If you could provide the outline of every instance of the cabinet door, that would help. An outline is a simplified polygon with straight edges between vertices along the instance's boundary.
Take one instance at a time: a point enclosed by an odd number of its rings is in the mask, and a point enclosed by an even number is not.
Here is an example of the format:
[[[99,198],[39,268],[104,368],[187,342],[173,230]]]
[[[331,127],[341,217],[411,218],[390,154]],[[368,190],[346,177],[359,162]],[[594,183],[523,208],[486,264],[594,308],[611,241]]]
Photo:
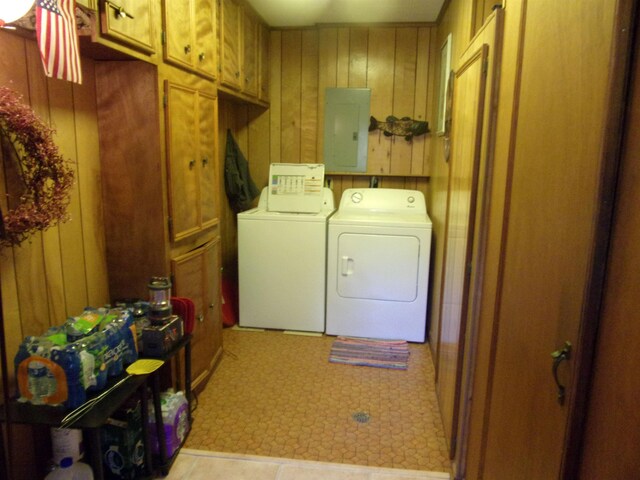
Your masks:
[[[155,48],[153,40],[154,30],[152,19],[152,0],[102,0],[100,4],[101,10],[101,32],[103,36],[119,42],[142,52],[149,54],[155,53]]]
[[[248,11],[244,9],[243,22],[243,51],[244,53],[242,66],[243,70],[244,83],[243,88],[245,93],[255,96],[258,96],[258,23],[253,15]]]
[[[199,168],[197,145],[198,135],[196,118],[197,112],[197,92],[190,88],[166,81],[165,90],[167,99],[166,108],[166,131],[169,192],[169,204],[172,238],[174,242],[200,231],[199,193]]]
[[[269,56],[270,36],[270,32],[266,24],[260,23],[259,32],[259,99],[268,102],[270,98],[269,93]]]
[[[217,117],[217,97],[200,92],[198,105],[199,123],[199,156],[201,165],[200,178],[200,191],[201,221],[203,229],[213,226],[218,222],[219,214],[217,163],[217,138],[218,134]]]
[[[216,32],[215,28],[216,22],[216,4],[215,0],[195,0],[195,41],[196,49],[194,58],[196,71],[205,76],[211,78],[216,78]]]
[[[220,242],[219,237],[186,254],[172,260],[172,270],[174,277],[174,287],[176,296],[187,297],[194,301],[195,309],[195,322],[192,341],[192,388],[197,388],[198,384],[206,380],[211,371],[222,346],[220,306],[219,301],[220,292],[219,288]]]
[[[194,64],[194,47],[193,43],[195,35],[194,33],[195,29],[193,17],[193,2],[181,0],[164,0],[163,16],[164,28],[164,57],[167,62],[175,64],[182,67],[193,68]]]
[[[221,290],[221,248],[220,239],[219,237],[209,243],[209,247],[205,251],[204,257],[206,280],[205,296],[207,331],[207,345],[202,347],[205,352],[205,357],[208,358],[208,370],[211,371],[222,351],[222,335]]]
[[[240,72],[241,58],[241,32],[240,28],[241,22],[241,10],[234,0],[221,0],[220,14],[221,36],[220,44],[221,56],[221,63],[220,80],[222,84],[228,87],[236,89],[242,89]]]

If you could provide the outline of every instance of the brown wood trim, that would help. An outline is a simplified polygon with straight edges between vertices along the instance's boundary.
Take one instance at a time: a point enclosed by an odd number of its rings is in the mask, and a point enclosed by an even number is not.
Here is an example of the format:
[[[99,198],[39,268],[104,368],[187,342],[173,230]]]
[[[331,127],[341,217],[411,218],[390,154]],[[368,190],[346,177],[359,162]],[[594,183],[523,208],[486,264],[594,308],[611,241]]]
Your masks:
[[[594,242],[589,276],[585,290],[579,341],[574,364],[574,381],[571,389],[567,428],[565,436],[565,451],[563,456],[559,478],[568,479],[578,478],[580,461],[583,447],[584,419],[588,412],[589,394],[591,383],[593,360],[596,344],[606,275],[617,180],[622,150],[622,144],[626,123],[628,97],[632,55],[638,56],[638,52],[633,47],[635,31],[638,27],[637,10],[637,0],[620,0],[617,7],[608,86],[607,114],[602,143],[602,165],[600,173],[600,188],[597,194],[599,201],[594,230]]]
[[[416,28],[421,27],[437,27],[437,22],[374,22],[370,23],[318,23],[314,25],[302,26],[285,26],[269,27],[270,31],[292,31],[315,30],[326,28],[371,28],[382,27],[395,28],[412,27]]]
[[[495,34],[492,46],[494,47],[493,60],[490,66],[491,90],[488,94],[489,103],[488,108],[488,121],[487,144],[485,148],[485,164],[481,175],[485,179],[480,204],[477,208],[478,222],[478,230],[476,238],[476,257],[473,264],[475,272],[472,280],[473,288],[473,297],[469,306],[470,326],[468,333],[469,346],[467,349],[468,359],[462,359],[468,366],[467,378],[462,381],[467,383],[468,388],[472,391],[476,364],[478,325],[480,315],[487,249],[487,240],[491,207],[490,202],[493,185],[493,171],[498,119],[498,102],[500,90],[500,74],[502,67],[502,56],[504,41],[504,10],[498,9],[491,14],[495,17]],[[460,429],[460,438],[459,451],[456,457],[456,474],[466,474],[466,470],[468,447],[468,435],[471,407],[461,407],[464,412]],[[488,20],[478,32],[482,31],[489,22]]]
[[[479,474],[479,479],[483,478],[489,424],[492,398],[494,369],[495,363],[500,320],[501,300],[504,278],[505,258],[505,251],[508,239],[511,193],[518,122],[519,102],[521,87],[521,80],[526,24],[527,0],[523,0],[520,22],[518,41],[518,48],[516,64],[516,73],[514,83],[514,93],[512,106],[510,142],[507,163],[504,204],[500,252],[500,262],[496,282],[496,296],[489,357],[489,371],[487,375],[486,396],[482,434],[481,451],[479,455],[479,463],[477,467]]]
[[[451,1],[452,0],[444,0],[444,1],[439,14],[435,22],[438,27],[441,24],[442,20],[448,9],[450,5]]]

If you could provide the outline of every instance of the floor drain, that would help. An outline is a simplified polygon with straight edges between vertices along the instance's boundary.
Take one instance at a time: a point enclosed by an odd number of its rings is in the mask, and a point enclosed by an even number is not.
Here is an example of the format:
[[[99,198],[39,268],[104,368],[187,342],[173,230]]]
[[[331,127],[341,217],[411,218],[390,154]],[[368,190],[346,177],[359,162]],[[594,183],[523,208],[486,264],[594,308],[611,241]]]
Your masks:
[[[359,423],[366,423],[370,420],[370,416],[368,413],[364,412],[357,412],[352,414],[352,419]]]

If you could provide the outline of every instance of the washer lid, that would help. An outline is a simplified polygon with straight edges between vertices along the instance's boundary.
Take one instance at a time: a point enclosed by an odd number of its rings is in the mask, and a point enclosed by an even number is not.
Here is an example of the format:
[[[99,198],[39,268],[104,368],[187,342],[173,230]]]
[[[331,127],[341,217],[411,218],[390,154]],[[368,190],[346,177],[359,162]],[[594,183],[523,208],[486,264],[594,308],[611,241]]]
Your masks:
[[[287,222],[326,222],[327,218],[333,213],[333,210],[326,210],[316,213],[305,213],[283,212],[273,212],[259,208],[255,208],[250,210],[245,211],[238,214],[238,219],[245,221],[253,220],[260,221],[271,221],[276,222],[280,221]]]

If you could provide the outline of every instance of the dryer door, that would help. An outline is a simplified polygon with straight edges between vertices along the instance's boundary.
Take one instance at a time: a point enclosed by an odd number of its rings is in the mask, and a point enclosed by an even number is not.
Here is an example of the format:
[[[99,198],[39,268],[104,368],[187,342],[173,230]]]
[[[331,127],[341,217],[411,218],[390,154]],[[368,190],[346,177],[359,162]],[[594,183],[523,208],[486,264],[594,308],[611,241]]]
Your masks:
[[[337,290],[340,297],[376,300],[411,302],[416,299],[418,279],[420,248],[420,239],[412,236],[342,233],[338,240]]]

